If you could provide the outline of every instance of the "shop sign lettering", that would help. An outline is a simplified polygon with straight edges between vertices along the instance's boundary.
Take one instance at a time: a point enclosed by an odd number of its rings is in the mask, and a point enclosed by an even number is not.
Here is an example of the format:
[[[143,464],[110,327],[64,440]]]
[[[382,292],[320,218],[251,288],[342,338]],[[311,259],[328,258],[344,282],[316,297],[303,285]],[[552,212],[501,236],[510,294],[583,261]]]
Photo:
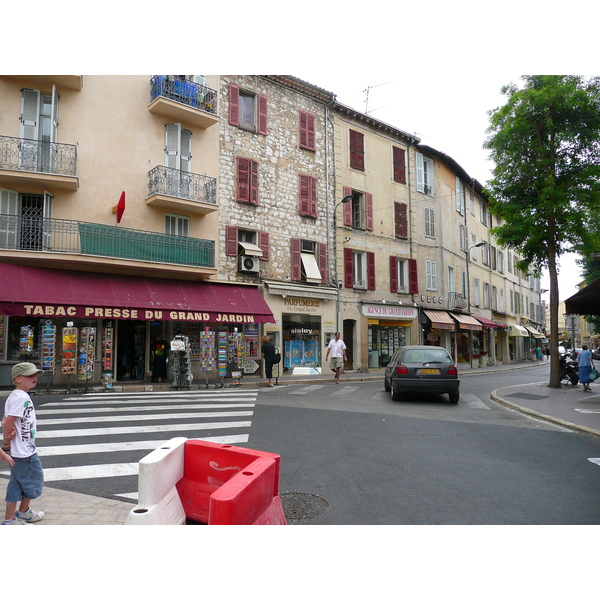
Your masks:
[[[156,320],[191,321],[199,322],[212,321],[223,323],[255,323],[254,315],[243,315],[227,313],[210,314],[206,312],[186,311],[170,311],[112,307],[92,307],[53,305],[44,305],[24,304],[23,308],[26,316],[39,317],[61,317],[109,319]]]
[[[377,305],[363,305],[363,316],[386,317],[392,317],[397,318],[399,317],[412,319],[417,318],[418,312],[417,308]]]

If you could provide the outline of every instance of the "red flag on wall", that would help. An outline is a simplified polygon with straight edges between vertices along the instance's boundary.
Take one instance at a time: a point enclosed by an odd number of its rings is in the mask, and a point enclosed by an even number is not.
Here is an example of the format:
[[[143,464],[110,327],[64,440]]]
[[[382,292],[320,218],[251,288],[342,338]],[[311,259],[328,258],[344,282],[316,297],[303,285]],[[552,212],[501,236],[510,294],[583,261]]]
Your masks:
[[[117,205],[117,213],[116,211],[117,219],[117,223],[120,223],[122,217],[125,209],[125,192],[123,191],[120,197],[119,201]]]

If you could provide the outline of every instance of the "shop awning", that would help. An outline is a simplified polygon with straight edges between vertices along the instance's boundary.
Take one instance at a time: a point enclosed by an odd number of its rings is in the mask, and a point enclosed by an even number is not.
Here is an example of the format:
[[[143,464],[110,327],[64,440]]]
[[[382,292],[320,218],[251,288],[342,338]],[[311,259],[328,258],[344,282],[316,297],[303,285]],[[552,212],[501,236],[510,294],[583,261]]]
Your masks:
[[[211,282],[199,282],[62,270],[7,264],[0,264],[0,314],[11,316],[28,316],[44,318],[90,318],[148,320],[162,320],[231,323],[274,323],[275,319],[257,287]]]
[[[525,329],[530,333],[530,337],[533,337],[537,339],[545,338],[546,337],[534,328],[530,326],[526,325],[525,324]]]
[[[528,331],[523,327],[518,325],[516,325],[512,324],[508,326],[508,334],[509,336],[518,337],[529,337],[530,335]]]
[[[584,287],[576,294],[565,300],[565,308],[567,314],[586,315],[600,315],[600,278],[590,284]]]
[[[477,316],[474,318],[481,323],[485,328],[496,329],[506,329],[507,325],[493,321],[484,317]]]
[[[456,326],[454,321],[451,317],[449,313],[445,311],[441,311],[427,310],[423,309],[424,314],[430,319],[432,328],[439,329],[451,330],[455,330]]]
[[[458,322],[460,329],[481,331],[483,328],[480,322],[476,320],[476,319],[469,315],[465,315],[457,313],[452,313],[452,317]]]

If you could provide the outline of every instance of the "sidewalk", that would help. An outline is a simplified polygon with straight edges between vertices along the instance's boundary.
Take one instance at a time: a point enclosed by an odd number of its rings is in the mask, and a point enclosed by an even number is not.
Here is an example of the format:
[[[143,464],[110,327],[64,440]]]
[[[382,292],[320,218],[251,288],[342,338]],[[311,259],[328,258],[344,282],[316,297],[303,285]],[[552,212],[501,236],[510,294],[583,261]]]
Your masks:
[[[581,385],[574,387],[564,384],[558,389],[548,388],[548,372],[539,375],[541,382],[530,384],[504,387],[491,391],[491,398],[500,404],[533,417],[552,422],[565,427],[600,437],[600,385],[592,387],[593,392],[584,392]],[[46,486],[40,499],[32,503],[33,507],[46,513],[45,519],[36,525],[58,525],[62,524],[93,525],[122,525],[134,504],[55,489]],[[510,365],[501,365],[471,369],[469,365],[459,365],[460,376],[464,378],[492,372],[511,371],[524,368],[536,369],[549,364],[545,361],[539,363],[528,362]],[[333,384],[333,374],[327,373],[320,375],[281,376],[277,380],[279,385],[306,384]],[[115,385],[115,390],[125,392],[171,390],[170,384],[146,384],[140,382]],[[340,379],[341,383],[365,381],[383,381],[383,369],[367,373],[345,372]],[[247,378],[238,386],[244,388],[263,387],[267,385],[264,378]],[[8,472],[3,470],[0,476],[0,494],[4,499]],[[193,383],[192,389],[206,389],[205,385]],[[11,390],[0,390],[0,398],[7,395]],[[88,392],[99,392],[104,388],[89,388]],[[37,393],[46,393],[44,389]],[[58,389],[50,393],[59,393]]]

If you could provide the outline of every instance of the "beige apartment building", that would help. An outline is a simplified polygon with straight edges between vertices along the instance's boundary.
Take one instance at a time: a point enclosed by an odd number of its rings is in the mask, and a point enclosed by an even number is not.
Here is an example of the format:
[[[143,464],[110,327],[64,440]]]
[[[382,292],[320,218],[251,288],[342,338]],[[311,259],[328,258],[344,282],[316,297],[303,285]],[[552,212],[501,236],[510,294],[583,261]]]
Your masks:
[[[157,340],[169,343],[178,335],[181,339],[169,367],[177,372],[177,384],[189,385],[191,371],[196,381],[209,374],[226,374],[242,365],[244,350],[238,335],[240,324],[259,325],[274,319],[256,285],[219,282],[219,125],[223,117],[219,107],[218,76],[47,76],[0,76],[0,384],[10,384],[10,365],[24,359],[38,362],[54,383],[96,382],[117,379],[151,379]]]

